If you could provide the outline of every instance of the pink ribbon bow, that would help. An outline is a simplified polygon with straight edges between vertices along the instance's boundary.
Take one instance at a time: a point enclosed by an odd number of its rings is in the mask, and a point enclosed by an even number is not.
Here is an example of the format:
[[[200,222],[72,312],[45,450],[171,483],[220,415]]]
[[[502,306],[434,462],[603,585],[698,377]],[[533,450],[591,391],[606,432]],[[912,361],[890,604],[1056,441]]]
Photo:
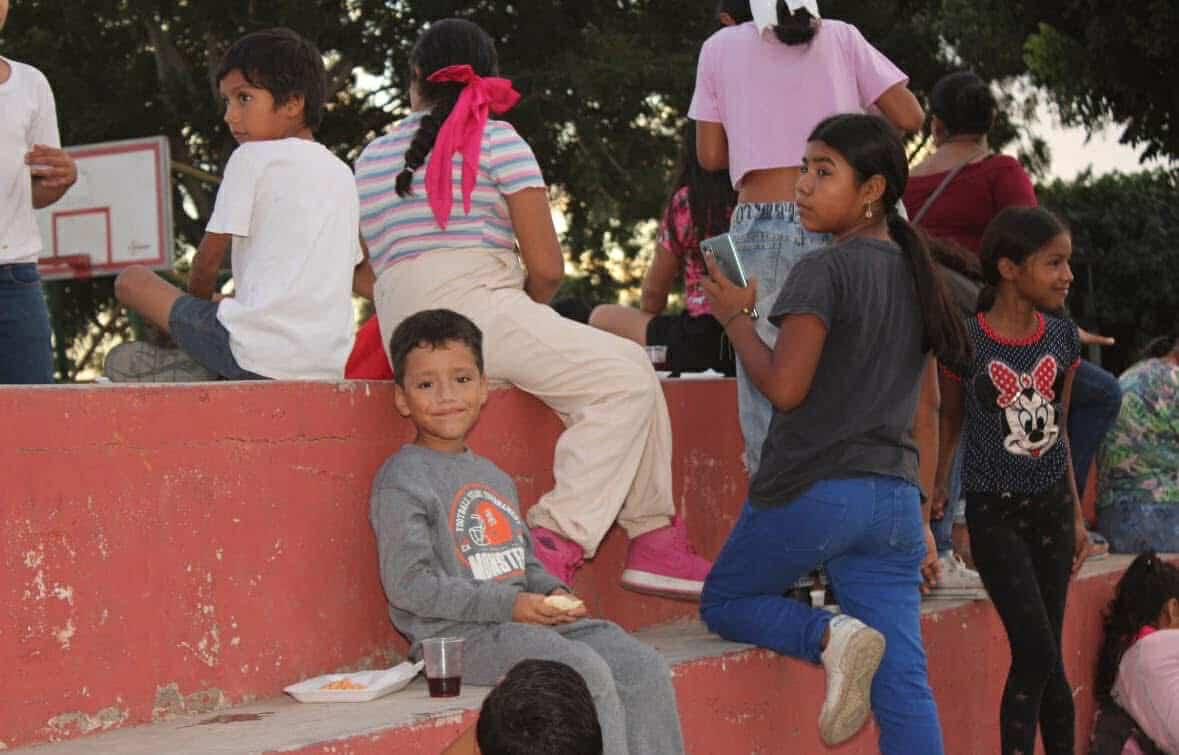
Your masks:
[[[1031,373],[1017,373],[1005,364],[995,361],[988,364],[988,373],[994,385],[999,392],[996,402],[999,407],[1004,408],[1014,402],[1019,393],[1028,388],[1033,388],[1048,401],[1055,400],[1053,385],[1056,379],[1057,365],[1055,358],[1050,355],[1045,355],[1036,364]]]
[[[508,79],[496,77],[483,78],[476,74],[469,64],[447,66],[433,73],[427,78],[431,82],[460,82],[466,85],[460,95],[453,110],[440,129],[427,165],[426,178],[427,198],[439,228],[446,230],[453,203],[452,180],[453,155],[457,152],[462,153],[462,191],[464,211],[469,214],[471,207],[471,195],[477,180],[482,139],[489,112],[500,114],[511,108],[520,98]]]

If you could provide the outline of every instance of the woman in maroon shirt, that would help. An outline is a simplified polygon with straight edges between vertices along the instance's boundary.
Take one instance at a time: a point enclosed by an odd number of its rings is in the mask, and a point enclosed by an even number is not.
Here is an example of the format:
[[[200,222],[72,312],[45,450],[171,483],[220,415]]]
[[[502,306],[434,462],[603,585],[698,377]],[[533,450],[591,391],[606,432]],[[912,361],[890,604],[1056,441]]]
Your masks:
[[[903,199],[908,215],[931,236],[956,243],[977,255],[984,228],[997,213],[1008,206],[1037,206],[1037,201],[1030,178],[1017,160],[1009,156],[990,153],[985,136],[994,122],[996,103],[987,84],[973,72],[963,71],[945,76],[937,82],[931,93],[932,135],[935,151],[913,169]],[[950,174],[960,169],[918,219],[918,214]]]

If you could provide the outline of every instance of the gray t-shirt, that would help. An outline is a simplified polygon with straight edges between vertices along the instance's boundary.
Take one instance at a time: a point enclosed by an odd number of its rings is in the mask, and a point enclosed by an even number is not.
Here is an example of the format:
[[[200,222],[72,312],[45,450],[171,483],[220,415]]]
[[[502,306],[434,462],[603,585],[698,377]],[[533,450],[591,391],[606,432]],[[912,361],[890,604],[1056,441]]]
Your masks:
[[[510,622],[516,597],[522,591],[544,594],[564,585],[545,570],[535,555],[530,535],[517,506],[517,491],[511,479],[490,461],[473,453],[447,454],[409,443],[385,462],[374,478],[369,516],[376,536],[382,582],[389,602],[390,615],[395,627],[415,644],[432,636],[470,636],[490,625]]]
[[[809,392],[802,404],[789,412],[775,410],[762,451],[762,460],[750,488],[750,500],[755,507],[785,506],[819,480],[873,474],[898,477],[917,483],[918,456],[911,430],[925,357],[923,346],[924,330],[911,267],[902,250],[890,241],[854,238],[802,256],[791,271],[769,316],[777,324],[787,314],[810,314],[819,317],[827,327],[827,337]]]

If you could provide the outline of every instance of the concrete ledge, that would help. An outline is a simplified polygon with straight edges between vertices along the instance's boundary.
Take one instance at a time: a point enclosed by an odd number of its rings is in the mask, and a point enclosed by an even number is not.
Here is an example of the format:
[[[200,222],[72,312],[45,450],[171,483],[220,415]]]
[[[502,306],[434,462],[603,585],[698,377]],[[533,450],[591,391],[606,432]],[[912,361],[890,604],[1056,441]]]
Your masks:
[[[283,697],[211,715],[181,718],[76,741],[31,749],[38,755],[78,755],[95,752],[145,755],[165,752],[220,753],[332,753],[362,755],[393,752],[436,753],[473,721],[487,689],[467,686],[459,699],[430,700],[421,678],[404,691],[371,703],[348,705],[301,705]],[[878,732],[872,723],[847,744],[830,750],[819,742],[816,723],[826,681],[820,668],[710,636],[699,622],[681,622],[640,631],[638,637],[658,648],[672,664],[688,751],[704,755],[840,752],[846,755],[875,754]],[[988,755],[998,750],[997,720],[999,700],[1009,661],[1005,635],[990,602],[937,601],[924,604],[923,631],[948,754],[955,755]],[[1070,593],[1065,642],[1066,662],[1077,701],[1077,752],[1085,752],[1093,714],[1092,675],[1100,634],[1100,612],[1130,557],[1113,557],[1087,565]]]
[[[0,388],[0,414],[4,419],[0,553],[0,749],[91,734],[186,713],[204,713],[280,694],[283,685],[324,672],[390,665],[406,647],[388,621],[367,514],[371,477],[383,460],[411,437],[411,428],[394,411],[391,384],[270,382],[184,385]],[[673,468],[677,501],[697,547],[708,556],[718,552],[745,495],[733,380],[664,382],[676,441]],[[552,455],[562,423],[545,406],[517,390],[495,390],[470,444],[513,476],[526,509],[552,485]],[[593,610],[631,629],[695,615],[695,605],[624,593],[617,584],[625,555],[626,538],[616,529],[574,584]]]

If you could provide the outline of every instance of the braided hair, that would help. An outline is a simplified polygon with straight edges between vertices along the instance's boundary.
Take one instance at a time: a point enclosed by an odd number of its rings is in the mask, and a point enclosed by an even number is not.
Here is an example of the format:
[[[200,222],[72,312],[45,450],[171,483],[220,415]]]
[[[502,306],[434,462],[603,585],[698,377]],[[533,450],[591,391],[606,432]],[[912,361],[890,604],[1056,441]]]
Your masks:
[[[436,140],[441,127],[454,108],[465,84],[458,82],[430,82],[428,77],[437,71],[452,65],[469,64],[476,74],[482,77],[498,75],[498,59],[493,39],[480,26],[462,19],[450,18],[431,24],[419,37],[410,56],[411,85],[417,85],[422,101],[431,108],[422,118],[411,143],[404,156],[404,168],[396,178],[396,193],[403,198],[413,194],[412,184],[415,171],[423,165]]]
[[[1103,627],[1104,633],[1101,650],[1098,658],[1095,691],[1098,701],[1111,700],[1111,694],[1122,658],[1144,626],[1154,626],[1168,600],[1179,599],[1179,567],[1161,560],[1152,549],[1138,555],[1127,569],[1117,584],[1114,597],[1108,605],[1103,615]]]

